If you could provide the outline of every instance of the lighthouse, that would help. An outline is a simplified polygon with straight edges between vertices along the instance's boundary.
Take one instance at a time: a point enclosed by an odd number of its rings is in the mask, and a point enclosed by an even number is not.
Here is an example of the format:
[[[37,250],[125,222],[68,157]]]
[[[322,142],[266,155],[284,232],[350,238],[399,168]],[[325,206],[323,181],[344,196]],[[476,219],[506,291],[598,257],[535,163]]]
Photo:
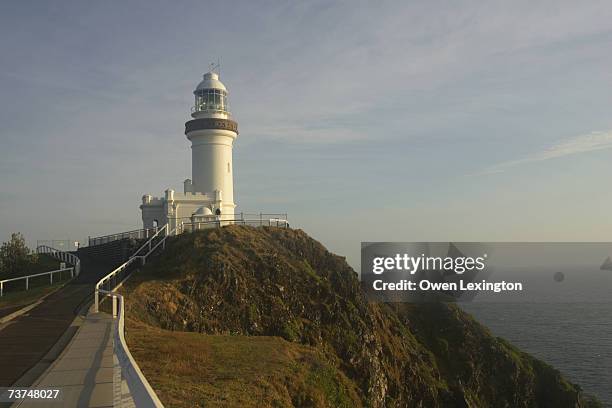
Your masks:
[[[167,224],[171,229],[182,223],[205,223],[210,221],[227,222],[234,219],[235,207],[233,185],[233,166],[232,153],[234,142],[238,135],[238,126],[231,116],[229,108],[227,87],[220,81],[219,73],[211,69],[193,91],[195,102],[191,110],[191,119],[185,123],[185,135],[191,144],[192,178],[184,180],[182,193],[168,188],[160,198],[147,194],[143,195],[140,207],[142,212],[143,228],[150,228]]]
[[[219,75],[214,72],[207,72],[194,91],[195,103],[192,109],[192,120],[185,123],[185,134],[191,143],[192,157],[192,184],[191,188],[193,192],[219,194],[220,205],[214,210],[216,215],[221,215],[225,218],[233,218],[235,206],[233,196],[233,171],[232,154],[233,144],[238,135],[237,123],[230,118],[227,99],[227,89],[219,79]]]

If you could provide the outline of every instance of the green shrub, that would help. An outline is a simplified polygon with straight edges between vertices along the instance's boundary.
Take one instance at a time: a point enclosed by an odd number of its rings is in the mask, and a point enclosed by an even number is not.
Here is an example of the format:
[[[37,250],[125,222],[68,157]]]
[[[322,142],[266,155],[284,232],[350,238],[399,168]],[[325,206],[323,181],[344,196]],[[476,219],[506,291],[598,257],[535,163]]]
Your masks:
[[[7,278],[19,276],[25,274],[29,268],[37,262],[37,255],[26,246],[25,240],[22,234],[18,232],[11,234],[11,239],[0,246],[0,276]]]

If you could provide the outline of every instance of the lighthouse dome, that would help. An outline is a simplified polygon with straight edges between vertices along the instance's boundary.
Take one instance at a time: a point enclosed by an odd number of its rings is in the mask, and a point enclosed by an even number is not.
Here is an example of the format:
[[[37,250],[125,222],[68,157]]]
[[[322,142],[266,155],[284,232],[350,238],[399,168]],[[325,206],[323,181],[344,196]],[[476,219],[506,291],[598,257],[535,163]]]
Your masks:
[[[195,90],[194,94],[201,90],[214,89],[220,90],[227,91],[227,90],[223,83],[219,79],[219,75],[214,72],[209,72],[203,75],[203,79],[198,85]]]
[[[213,215],[212,211],[208,207],[204,206],[197,209],[197,211],[193,214],[196,216],[208,216]]]

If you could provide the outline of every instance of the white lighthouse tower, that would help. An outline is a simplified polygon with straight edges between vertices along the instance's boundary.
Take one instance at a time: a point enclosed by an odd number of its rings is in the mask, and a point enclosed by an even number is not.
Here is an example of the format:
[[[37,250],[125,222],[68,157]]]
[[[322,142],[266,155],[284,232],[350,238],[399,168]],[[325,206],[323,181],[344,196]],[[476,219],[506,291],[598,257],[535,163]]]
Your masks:
[[[230,118],[227,100],[227,91],[218,74],[212,71],[205,74],[203,79],[194,91],[195,103],[191,116],[195,119],[188,121],[185,125],[185,134],[191,142],[192,156],[192,192],[210,193],[219,194],[220,206],[215,209],[215,213],[229,219],[233,218],[234,211],[232,154],[233,144],[238,135],[237,123]]]
[[[158,198],[147,194],[143,196],[141,208],[144,229],[167,224],[171,229],[183,222],[190,222],[225,221],[234,219],[235,202],[233,192],[233,171],[232,154],[233,144],[238,135],[237,123],[231,119],[228,104],[227,89],[219,79],[219,74],[211,69],[203,78],[194,91],[195,101],[191,114],[192,119],[185,123],[185,136],[191,141],[192,159],[192,178],[184,181],[184,190],[182,194],[167,188],[163,197]]]

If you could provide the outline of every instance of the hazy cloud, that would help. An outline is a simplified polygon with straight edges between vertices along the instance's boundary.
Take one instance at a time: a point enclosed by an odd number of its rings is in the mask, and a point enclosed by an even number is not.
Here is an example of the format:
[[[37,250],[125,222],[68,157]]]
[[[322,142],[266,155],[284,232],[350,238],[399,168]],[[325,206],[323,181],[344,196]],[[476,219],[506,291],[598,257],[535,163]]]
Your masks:
[[[504,162],[491,167],[483,172],[486,174],[501,172],[508,168],[523,164],[543,161],[567,156],[612,148],[612,131],[593,131],[593,132],[575,137],[558,143],[540,152],[535,153],[519,159]]]
[[[543,180],[514,171],[503,186],[503,198],[490,186],[460,177],[499,162],[488,171],[501,171],[515,165],[609,147],[609,133],[592,134],[556,143],[560,135],[580,135],[587,129],[612,129],[609,107],[612,103],[612,39],[612,3],[602,0],[579,3],[562,0],[537,2],[396,2],[373,4],[366,2],[234,2],[230,5],[212,2],[131,2],[120,7],[112,2],[78,2],[63,0],[34,4],[27,2],[0,2],[0,90],[0,241],[12,231],[23,231],[28,239],[84,237],[134,229],[142,225],[138,206],[143,193],[159,195],[168,187],[178,188],[191,172],[191,152],[183,131],[193,100],[192,92],[210,61],[221,57],[222,79],[228,87],[231,107],[241,132],[235,148],[235,195],[240,209],[289,212],[290,218],[339,252],[346,253],[360,240],[407,239],[401,218],[411,225],[422,219],[421,228],[409,228],[417,240],[438,228],[437,240],[445,240],[452,231],[472,231],[479,240],[489,231],[496,240],[514,237],[506,231],[535,231],[533,215],[551,220],[535,238],[555,236],[570,227],[558,220],[578,211],[593,218],[574,227],[585,234],[568,238],[598,239],[603,219],[612,222],[603,205],[583,200],[572,204],[572,198],[595,193],[607,203],[612,192],[600,192],[612,169],[612,161],[586,161],[572,174],[557,172]],[[476,220],[464,225],[475,207],[500,222],[488,231]],[[520,209],[511,199],[522,196],[529,185],[533,193],[529,209]],[[568,196],[553,215],[547,200],[552,194]],[[389,207],[402,207],[390,216]],[[339,222],[338,213],[351,215]],[[513,217],[497,217],[505,211]],[[222,19],[203,19],[220,14]]]

